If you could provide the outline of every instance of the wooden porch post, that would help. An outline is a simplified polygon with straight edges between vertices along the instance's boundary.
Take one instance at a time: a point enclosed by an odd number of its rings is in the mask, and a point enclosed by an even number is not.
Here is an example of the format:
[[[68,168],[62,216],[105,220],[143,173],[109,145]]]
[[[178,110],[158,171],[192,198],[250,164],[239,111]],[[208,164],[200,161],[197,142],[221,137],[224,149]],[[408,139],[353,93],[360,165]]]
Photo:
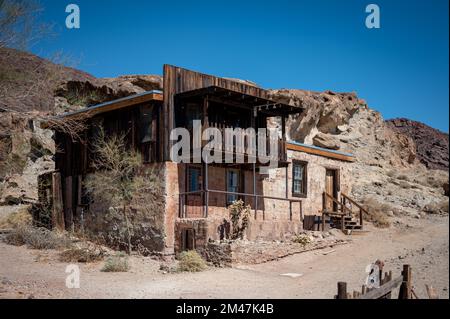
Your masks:
[[[254,210],[254,218],[257,219],[258,201],[256,183],[256,169],[257,153],[257,149],[256,144],[257,146],[257,130],[256,126],[257,112],[257,108],[253,108],[253,113],[251,119],[251,124],[253,128],[255,131],[256,142],[254,146],[255,148],[255,154],[252,154],[256,157],[255,158],[253,165],[253,185],[254,205],[255,205]]]
[[[209,195],[208,188],[209,190],[208,179],[208,157],[207,157],[204,162],[204,188],[203,186],[204,194],[204,203],[205,207],[204,216],[205,218],[208,217],[209,203]],[[209,123],[208,114],[209,103],[208,96],[205,96],[203,100],[203,130],[204,130],[209,127]]]
[[[52,227],[59,231],[64,231],[65,229],[63,199],[62,184],[61,180],[61,176],[59,172],[54,172],[52,175],[52,199],[53,203],[52,212]]]

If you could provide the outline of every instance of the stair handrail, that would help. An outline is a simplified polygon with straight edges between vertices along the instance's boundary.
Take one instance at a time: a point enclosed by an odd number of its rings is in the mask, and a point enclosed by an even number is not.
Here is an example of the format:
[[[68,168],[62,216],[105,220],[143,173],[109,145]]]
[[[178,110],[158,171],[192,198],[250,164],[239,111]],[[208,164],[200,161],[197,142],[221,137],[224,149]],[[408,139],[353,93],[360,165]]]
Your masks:
[[[324,192],[324,200],[327,196],[330,199],[339,206],[341,207],[340,211],[343,213],[345,213],[344,210],[348,210],[347,211],[351,216],[352,212],[352,211],[342,203],[340,202],[335,198],[331,195],[326,192]],[[324,210],[326,209],[325,200],[324,201]]]
[[[345,201],[347,200],[352,204],[359,208],[359,216],[361,228],[363,227],[363,213],[368,214],[368,211],[361,205],[344,193],[341,192],[341,196],[344,200],[344,204],[345,206]]]

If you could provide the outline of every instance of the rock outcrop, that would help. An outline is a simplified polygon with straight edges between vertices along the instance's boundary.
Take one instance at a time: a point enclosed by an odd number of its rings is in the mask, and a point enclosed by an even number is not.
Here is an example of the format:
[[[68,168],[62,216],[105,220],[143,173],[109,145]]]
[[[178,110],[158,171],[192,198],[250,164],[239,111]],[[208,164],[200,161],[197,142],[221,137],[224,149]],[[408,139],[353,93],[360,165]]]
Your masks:
[[[289,127],[288,133],[291,140],[342,151],[354,154],[356,159],[352,166],[352,178],[354,182],[351,196],[368,206],[374,205],[385,214],[409,214],[415,216],[421,216],[420,214],[448,212],[448,199],[445,195],[448,178],[448,172],[430,170],[430,166],[426,166],[418,153],[417,139],[395,128],[389,123],[385,122],[380,113],[367,107],[366,103],[353,93],[334,93],[329,91],[321,93],[298,90],[271,90],[272,98],[277,100],[304,108],[303,114],[291,117],[288,121]],[[441,140],[435,135],[438,140],[433,142],[437,145],[448,143],[448,136],[443,136]]]
[[[427,168],[434,169],[449,170],[449,135],[419,122],[403,118],[398,118],[386,121],[389,127],[395,131],[402,133],[412,138],[416,145],[417,149],[417,156],[421,163],[423,163]]]

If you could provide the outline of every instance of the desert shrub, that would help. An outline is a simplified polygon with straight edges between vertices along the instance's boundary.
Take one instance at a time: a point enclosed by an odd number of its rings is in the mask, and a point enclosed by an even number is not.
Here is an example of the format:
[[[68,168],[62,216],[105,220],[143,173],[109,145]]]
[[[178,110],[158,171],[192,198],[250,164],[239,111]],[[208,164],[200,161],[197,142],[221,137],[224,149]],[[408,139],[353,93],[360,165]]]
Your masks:
[[[428,213],[431,214],[448,214],[449,210],[449,199],[445,199],[443,200],[438,202],[434,202],[426,205],[423,210]]]
[[[28,210],[28,207],[24,207],[12,213],[5,217],[0,220],[0,228],[16,228],[21,227],[28,226],[32,224],[32,217]]]
[[[74,247],[66,250],[60,253],[59,258],[60,261],[69,263],[72,262],[88,263],[102,260],[104,257],[104,252],[101,250],[97,250],[89,248],[78,248]]]
[[[310,243],[311,243],[311,239],[307,236],[305,235],[297,235],[292,238],[292,242],[300,244],[303,246],[305,246]]]
[[[428,176],[426,180],[426,184],[430,187],[433,188],[439,188],[443,186],[443,181],[433,176]]]
[[[387,212],[393,210],[389,204],[379,202],[379,201],[371,197],[370,197],[363,200],[363,207],[367,210],[367,214],[363,214],[364,220],[371,222],[375,226],[381,228],[385,228],[390,226],[389,220],[387,216]]]
[[[199,272],[205,270],[207,267],[206,263],[200,255],[194,250],[189,250],[191,251],[184,251],[180,253],[178,257],[179,261],[178,268],[179,271],[192,272]]]
[[[92,163],[95,169],[95,173],[88,176],[85,182],[86,189],[90,197],[105,204],[110,207],[122,207],[121,211],[123,215],[128,253],[131,254],[132,248],[132,227],[128,213],[134,196],[141,186],[142,179],[135,178],[142,163],[141,157],[139,153],[127,147],[125,135],[112,135],[107,137],[102,126],[98,126],[98,135],[93,142],[92,146],[95,157]]]
[[[395,177],[396,173],[396,171],[394,170],[389,170],[386,174],[387,176],[392,178]]]
[[[402,179],[399,183],[399,186],[404,189],[409,189],[411,188],[411,184],[403,180]]]
[[[14,229],[6,236],[5,241],[9,244],[18,246],[25,245],[29,248],[36,249],[58,249],[63,248],[70,247],[71,243],[70,239],[64,236],[51,231],[45,228],[40,228],[29,226],[25,226],[21,227],[18,227]]]
[[[128,260],[128,258],[125,254],[121,253],[119,253],[114,256],[108,257],[102,269],[100,270],[103,272],[127,272],[130,268]]]
[[[405,174],[401,174],[397,176],[398,181],[399,180],[408,181],[409,179],[407,175]]]
[[[249,205],[245,206],[243,201],[239,199],[233,202],[229,207],[231,221],[232,227],[231,239],[235,240],[238,239],[242,239],[245,231],[249,224],[250,211],[251,209]]]

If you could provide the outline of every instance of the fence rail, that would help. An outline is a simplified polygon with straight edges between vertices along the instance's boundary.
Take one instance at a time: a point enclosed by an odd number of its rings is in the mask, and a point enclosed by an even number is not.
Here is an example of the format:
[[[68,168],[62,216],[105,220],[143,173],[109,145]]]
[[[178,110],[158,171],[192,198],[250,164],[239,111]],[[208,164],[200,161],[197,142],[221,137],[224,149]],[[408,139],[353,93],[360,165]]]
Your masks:
[[[402,275],[393,279],[392,278],[392,272],[385,273],[384,278],[382,276],[382,266],[380,269],[380,288],[369,288],[363,284],[361,292],[357,291],[353,291],[353,293],[347,293],[347,282],[337,282],[337,291],[336,299],[390,299],[392,295],[392,291],[400,285],[400,289],[398,299],[412,299],[413,293],[411,279],[411,269],[409,265],[403,265]]]

